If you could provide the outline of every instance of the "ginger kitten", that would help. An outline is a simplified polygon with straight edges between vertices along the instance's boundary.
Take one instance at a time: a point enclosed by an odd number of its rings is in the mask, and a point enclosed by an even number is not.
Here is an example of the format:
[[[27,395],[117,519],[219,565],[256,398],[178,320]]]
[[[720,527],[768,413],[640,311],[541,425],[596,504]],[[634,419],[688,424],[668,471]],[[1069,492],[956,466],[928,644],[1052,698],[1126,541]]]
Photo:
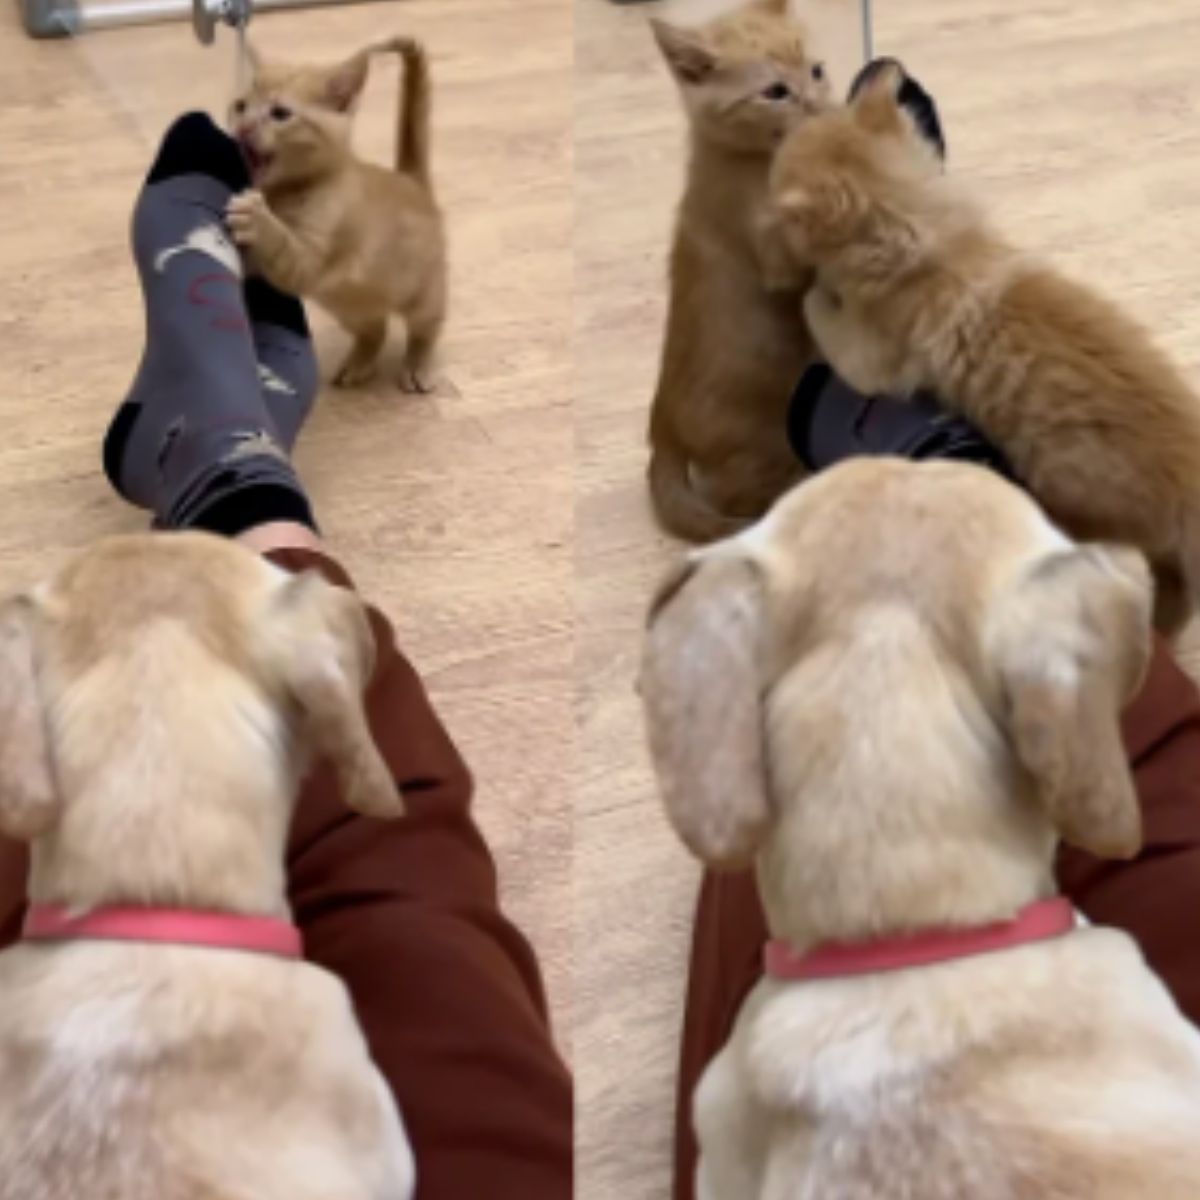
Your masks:
[[[430,390],[429,363],[444,321],[447,300],[446,251],[442,218],[433,191],[430,169],[430,79],[425,52],[417,41],[402,37],[371,46],[332,67],[268,63],[254,56],[250,89],[232,105],[231,123],[250,166],[254,188],[233,198],[226,215],[235,241],[248,250],[261,273],[278,288],[316,300],[354,337],[353,347],[334,379],[342,387],[363,384],[375,373],[391,314],[403,316],[408,336],[402,388],[420,393]],[[390,170],[357,159],[350,145],[354,110],[367,78],[371,54],[386,51],[401,55],[404,66],[395,168]]]
[[[690,162],[671,252],[669,309],[658,384],[651,411],[649,484],[658,519],[669,532],[697,542],[721,537],[760,515],[801,473],[784,433],[790,392],[812,355],[811,341],[795,321],[801,293],[792,285],[776,291],[764,275],[759,226],[766,207],[771,158],[790,127],[832,103],[824,66],[811,57],[803,28],[789,16],[787,0],[757,0],[696,30],[651,21],[656,40],[679,88],[690,123]]]
[[[1200,591],[1200,399],[1141,327],[1105,298],[1017,251],[988,227],[974,204],[944,175],[941,160],[897,100],[905,76],[896,64],[884,64],[845,109],[806,124],[791,135],[775,161],[771,189],[787,259],[778,269],[817,273],[803,306],[809,329],[835,371],[862,394],[908,395],[925,388],[972,422],[1006,454],[1017,473],[1053,519],[1075,537],[1129,542],[1148,555],[1160,585],[1156,623],[1174,631],[1186,618]]]

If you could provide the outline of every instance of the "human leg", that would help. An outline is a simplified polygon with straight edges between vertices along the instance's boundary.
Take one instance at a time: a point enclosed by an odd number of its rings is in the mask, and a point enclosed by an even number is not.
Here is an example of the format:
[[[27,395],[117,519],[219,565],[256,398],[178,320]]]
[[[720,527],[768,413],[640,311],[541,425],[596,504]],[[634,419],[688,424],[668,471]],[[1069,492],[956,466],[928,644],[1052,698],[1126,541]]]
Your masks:
[[[390,625],[372,609],[378,665],[367,695],[368,716],[377,742],[407,800],[408,815],[386,824],[351,814],[342,803],[331,771],[319,766],[301,791],[288,858],[292,906],[304,935],[306,956],[340,976],[348,987],[375,1059],[399,1101],[415,1148],[423,1200],[487,1195],[497,1200],[570,1197],[572,1184],[572,1108],[570,1076],[552,1044],[538,962],[526,939],[500,910],[493,859],[470,814],[472,783],[466,767],[438,719],[413,668],[397,649]],[[289,570],[320,569],[332,582],[349,585],[344,572],[330,560],[306,550],[280,550],[267,557]]]

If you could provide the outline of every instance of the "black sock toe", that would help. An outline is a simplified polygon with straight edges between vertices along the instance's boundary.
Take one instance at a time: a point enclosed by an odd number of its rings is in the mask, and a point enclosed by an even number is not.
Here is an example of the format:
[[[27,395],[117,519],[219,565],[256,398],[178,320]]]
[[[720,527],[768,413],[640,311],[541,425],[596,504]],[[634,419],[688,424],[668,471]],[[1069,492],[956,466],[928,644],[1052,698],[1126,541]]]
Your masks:
[[[863,86],[881,70],[888,66],[897,68],[904,77],[898,96],[899,103],[913,118],[922,136],[932,144],[943,159],[946,155],[946,143],[936,104],[932,97],[918,81],[909,74],[898,60],[888,57],[881,57],[873,60],[862,68],[850,87],[849,98],[853,99]]]
[[[216,126],[207,113],[191,112],[179,118],[168,130],[146,180],[148,185],[182,175],[204,174],[217,179],[234,192],[240,192],[250,185],[249,172],[236,142]]]

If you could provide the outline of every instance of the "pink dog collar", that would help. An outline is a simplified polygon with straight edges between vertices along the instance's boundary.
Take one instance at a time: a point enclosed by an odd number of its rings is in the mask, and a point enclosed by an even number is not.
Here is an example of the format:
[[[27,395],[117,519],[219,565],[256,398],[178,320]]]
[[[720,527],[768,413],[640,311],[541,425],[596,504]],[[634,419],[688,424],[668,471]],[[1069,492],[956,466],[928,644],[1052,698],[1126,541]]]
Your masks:
[[[28,908],[23,927],[23,939],[29,941],[112,940],[199,946],[239,950],[288,958],[300,958],[302,950],[300,932],[294,924],[281,919],[196,910],[144,907],[101,907],[75,915],[66,907],[57,905],[35,905]]]
[[[854,943],[827,942],[799,954],[785,940],[769,940],[764,949],[765,975],[776,980],[799,981],[844,977],[893,971],[976,955],[1061,936],[1076,927],[1076,918],[1072,902],[1061,896],[1035,902],[1022,909],[1012,920],[978,927],[935,929],[912,934]]]

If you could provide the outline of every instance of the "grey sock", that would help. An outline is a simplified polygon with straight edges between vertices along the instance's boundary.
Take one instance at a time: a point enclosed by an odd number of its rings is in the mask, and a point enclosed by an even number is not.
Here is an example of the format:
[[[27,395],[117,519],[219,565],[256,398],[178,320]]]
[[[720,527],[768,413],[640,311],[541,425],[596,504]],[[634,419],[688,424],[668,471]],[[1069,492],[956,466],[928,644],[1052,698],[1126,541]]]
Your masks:
[[[303,306],[296,297],[279,291],[261,277],[253,277],[245,281],[243,294],[252,329],[264,401],[284,445],[290,449],[310,411],[319,388],[319,371]]]
[[[133,221],[133,249],[146,301],[146,345],[138,374],[105,439],[104,466],[114,486],[126,499],[153,512],[160,527],[201,527],[231,534],[264,520],[299,520],[312,525],[311,509],[287,457],[302,418],[290,423],[286,439],[270,414],[243,295],[241,257],[224,229],[223,214],[229,197],[248,182],[236,145],[203,115],[182,117],[169,131],[136,205]]]

